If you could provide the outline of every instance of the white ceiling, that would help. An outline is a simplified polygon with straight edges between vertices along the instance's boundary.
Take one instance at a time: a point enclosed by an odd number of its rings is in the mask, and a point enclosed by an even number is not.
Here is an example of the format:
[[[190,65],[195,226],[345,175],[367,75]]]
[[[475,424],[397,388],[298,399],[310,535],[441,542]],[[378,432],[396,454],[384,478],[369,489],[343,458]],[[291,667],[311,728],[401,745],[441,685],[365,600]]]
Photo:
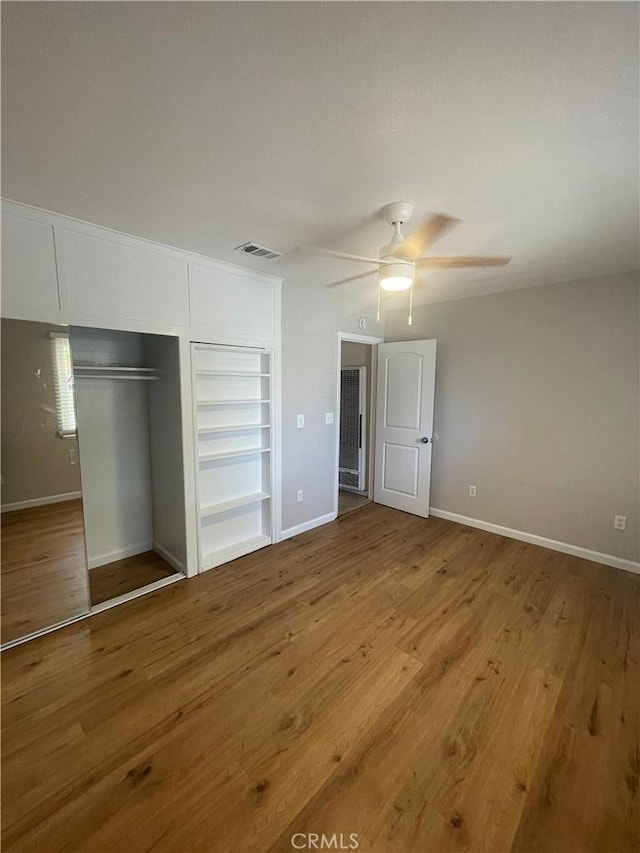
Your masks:
[[[436,210],[465,220],[433,249],[434,254],[510,254],[514,259],[507,269],[432,272],[418,301],[452,298],[638,268],[638,4],[630,3],[3,3],[3,196],[291,278],[301,286],[315,286],[365,269],[360,265],[293,255],[271,263],[239,256],[232,247],[251,239],[290,253],[298,246],[310,244],[375,255],[391,231],[375,214],[387,202],[403,199],[414,203],[417,217]],[[348,287],[345,297],[374,294],[375,278]]]

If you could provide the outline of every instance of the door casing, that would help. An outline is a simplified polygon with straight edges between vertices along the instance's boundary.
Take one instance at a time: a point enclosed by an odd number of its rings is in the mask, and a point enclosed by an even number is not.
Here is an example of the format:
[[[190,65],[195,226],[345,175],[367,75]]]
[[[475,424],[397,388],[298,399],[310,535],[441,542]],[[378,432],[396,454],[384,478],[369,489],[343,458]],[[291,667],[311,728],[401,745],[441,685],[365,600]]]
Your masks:
[[[374,464],[375,432],[375,392],[377,381],[377,345],[385,342],[383,338],[344,332],[337,333],[336,384],[336,402],[334,418],[335,430],[335,454],[334,465],[335,479],[334,502],[334,513],[337,518],[339,502],[339,453],[340,431],[340,405],[341,349],[343,341],[372,345],[373,349],[371,363],[371,386],[372,392],[367,402],[368,412],[373,433],[368,455],[367,492],[371,500],[373,496],[373,479],[375,475]]]

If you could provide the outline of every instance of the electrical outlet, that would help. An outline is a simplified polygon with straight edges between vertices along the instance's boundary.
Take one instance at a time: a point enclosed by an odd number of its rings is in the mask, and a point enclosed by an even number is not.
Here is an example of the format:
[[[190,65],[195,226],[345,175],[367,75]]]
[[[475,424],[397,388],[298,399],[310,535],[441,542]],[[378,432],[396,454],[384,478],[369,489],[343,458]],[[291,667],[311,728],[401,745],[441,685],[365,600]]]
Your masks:
[[[625,530],[626,526],[627,516],[617,515],[614,518],[614,528],[620,530]]]
[[[477,486],[470,483],[468,491],[469,496],[474,497],[478,496],[477,495]]]
[[[302,502],[303,500],[303,490],[298,490],[297,493],[297,502]]]
[[[304,414],[298,414],[297,417],[297,428],[304,428]]]
[[[77,464],[77,453],[76,449],[73,447],[69,449],[69,465],[73,465]]]
[[[328,424],[333,424],[334,422],[334,413],[332,412],[329,412],[325,413],[325,423]]]

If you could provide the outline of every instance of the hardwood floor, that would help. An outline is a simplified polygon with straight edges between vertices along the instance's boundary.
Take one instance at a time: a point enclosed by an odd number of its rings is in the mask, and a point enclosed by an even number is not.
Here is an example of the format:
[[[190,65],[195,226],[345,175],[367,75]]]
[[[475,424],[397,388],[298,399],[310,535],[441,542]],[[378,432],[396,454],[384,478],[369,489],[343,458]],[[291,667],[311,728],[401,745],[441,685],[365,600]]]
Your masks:
[[[640,577],[435,518],[426,520],[372,505],[325,526],[11,650],[3,655],[3,851],[45,851],[291,851],[293,833],[358,833],[360,851],[455,851],[562,851],[636,853],[640,844]]]
[[[114,598],[141,588],[156,581],[176,574],[176,570],[154,551],[148,551],[131,557],[91,569],[89,573],[90,597],[92,606],[99,604]]]
[[[82,501],[79,499],[2,513],[1,520],[2,568],[1,610],[2,616],[1,639],[4,643],[87,612],[89,607]]]
[[[339,494],[338,515],[341,516],[367,505],[370,501],[366,493],[358,493],[340,489]]]

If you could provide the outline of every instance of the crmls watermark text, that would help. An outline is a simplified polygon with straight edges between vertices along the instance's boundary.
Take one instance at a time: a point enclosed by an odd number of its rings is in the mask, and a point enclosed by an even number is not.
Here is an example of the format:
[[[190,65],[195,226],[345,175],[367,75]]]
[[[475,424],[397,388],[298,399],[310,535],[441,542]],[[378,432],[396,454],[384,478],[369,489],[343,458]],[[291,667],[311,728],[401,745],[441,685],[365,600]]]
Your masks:
[[[335,833],[330,835],[314,833],[295,833],[291,838],[292,847],[297,850],[357,850],[359,846],[358,834],[354,833],[350,833],[347,837],[342,833]]]

